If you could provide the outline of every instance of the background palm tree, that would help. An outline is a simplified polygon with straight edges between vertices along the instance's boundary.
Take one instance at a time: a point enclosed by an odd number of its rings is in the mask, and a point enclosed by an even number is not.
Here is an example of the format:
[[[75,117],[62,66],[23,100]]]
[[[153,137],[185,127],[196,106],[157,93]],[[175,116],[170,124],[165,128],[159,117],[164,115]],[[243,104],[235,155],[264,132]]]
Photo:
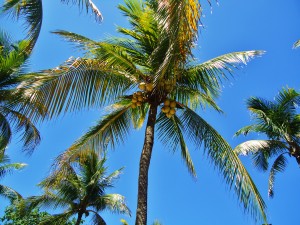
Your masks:
[[[300,115],[297,110],[300,102],[300,94],[292,88],[283,88],[275,98],[273,102],[262,98],[252,97],[247,101],[247,106],[250,111],[254,121],[254,123],[237,131],[236,135],[242,134],[247,135],[249,132],[253,132],[266,135],[267,140],[249,140],[237,146],[234,150],[237,154],[247,155],[252,154],[253,155],[252,159],[256,167],[265,171],[268,169],[270,159],[274,157],[276,158],[271,167],[269,178],[268,194],[272,197],[274,193],[274,189],[275,175],[279,172],[283,172],[288,163],[285,155],[293,156],[300,167]]]
[[[223,176],[229,187],[233,187],[246,210],[256,217],[262,216],[265,220],[265,205],[252,180],[240,161],[229,145],[195,110],[211,106],[217,111],[221,111],[214,100],[220,93],[222,80],[226,80],[233,70],[256,56],[261,55],[262,51],[251,51],[230,53],[202,63],[194,59],[192,53],[198,30],[199,10],[199,5],[197,0],[181,1],[177,0],[149,1],[143,2],[135,0],[127,0],[124,5],[119,5],[120,9],[128,19],[131,25],[130,29],[118,27],[118,31],[130,38],[111,38],[104,41],[97,42],[80,35],[64,31],[54,32],[78,44],[87,54],[86,58],[69,59],[57,69],[46,70],[39,74],[35,74],[34,84],[39,83],[38,88],[32,92],[36,99],[41,99],[45,104],[52,117],[64,112],[74,111],[87,107],[96,107],[114,103],[108,107],[109,112],[103,117],[83,136],[72,145],[58,160],[62,165],[71,158],[87,148],[101,150],[109,144],[113,147],[117,144],[123,143],[132,126],[139,129],[147,118],[144,143],[140,159],[138,189],[138,200],[136,218],[136,225],[147,225],[147,203],[148,173],[154,141],[155,128],[160,140],[174,151],[179,150],[191,174],[196,175],[192,160],[185,142],[186,137],[190,139],[199,150],[202,144],[213,164]]]
[[[38,38],[39,34],[41,30],[43,18],[43,9],[42,0],[5,0],[4,5],[0,8],[2,12],[12,15],[14,18],[18,19],[22,16],[26,22],[26,26],[28,30],[28,34],[27,38],[30,40],[27,50],[31,51],[33,48]],[[63,3],[69,4],[70,2],[73,4],[77,4],[82,11],[84,7],[87,13],[91,10],[95,17],[97,21],[102,21],[102,15],[100,11],[97,7],[92,0],[61,0],[62,4]]]
[[[23,163],[10,163],[10,160],[8,156],[2,153],[0,153],[0,179],[2,179],[7,175],[11,173],[12,173],[13,170],[19,170],[25,167],[27,165]],[[18,192],[7,186],[0,184],[0,196],[7,198],[12,202],[22,197]]]
[[[28,45],[28,41],[23,40],[15,43],[12,43],[6,33],[0,31],[0,151],[4,151],[7,145],[10,141],[12,137],[12,133],[22,131],[21,141],[23,142],[23,149],[28,151],[29,154],[40,141],[40,135],[34,123],[46,115],[45,109],[40,101],[32,102],[31,97],[22,85],[23,82],[31,76],[21,74],[25,72],[25,70],[29,56],[25,50]]]
[[[105,166],[106,158],[99,159],[99,154],[91,150],[84,150],[84,156],[76,156],[77,160],[70,164],[66,163],[63,169],[54,172],[38,185],[43,188],[44,194],[40,196],[34,196],[27,199],[28,209],[38,207],[44,207],[52,209],[64,209],[63,213],[50,216],[44,219],[40,224],[64,224],[71,217],[77,215],[76,225],[81,224],[83,214],[86,216],[93,214],[91,224],[99,225],[97,224],[105,225],[106,223],[99,213],[100,212],[106,210],[116,213],[124,213],[130,215],[130,211],[125,203],[125,199],[122,195],[116,194],[107,194],[106,189],[113,187],[113,183],[119,176],[122,170],[120,169],[115,171],[109,175],[106,175],[107,169]]]

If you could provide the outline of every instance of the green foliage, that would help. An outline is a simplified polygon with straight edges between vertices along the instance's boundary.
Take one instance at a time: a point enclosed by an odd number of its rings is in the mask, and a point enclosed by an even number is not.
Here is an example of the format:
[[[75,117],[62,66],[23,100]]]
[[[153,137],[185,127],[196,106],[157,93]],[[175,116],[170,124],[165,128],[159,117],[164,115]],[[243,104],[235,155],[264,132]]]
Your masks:
[[[15,207],[15,206],[12,205],[5,208],[4,216],[0,218],[0,220],[2,223],[2,225],[39,225],[41,221],[42,221],[49,216],[50,216],[50,214],[46,212],[40,211],[40,209],[38,208],[33,209],[30,213],[26,214],[25,215],[19,212]],[[73,218],[73,219],[69,221],[64,225],[75,225],[77,221]],[[83,224],[84,220],[80,223]]]

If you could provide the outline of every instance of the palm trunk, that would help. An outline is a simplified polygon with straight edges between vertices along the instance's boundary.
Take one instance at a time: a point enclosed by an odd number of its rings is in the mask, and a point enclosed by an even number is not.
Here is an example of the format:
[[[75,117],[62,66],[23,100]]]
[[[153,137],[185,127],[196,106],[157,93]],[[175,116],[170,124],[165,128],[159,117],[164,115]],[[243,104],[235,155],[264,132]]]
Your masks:
[[[147,223],[147,207],[148,185],[148,174],[150,163],[152,151],[154,143],[154,130],[156,119],[157,109],[157,105],[151,105],[150,108],[145,134],[145,136],[143,148],[140,159],[139,169],[138,190],[138,198],[137,205],[136,218],[135,225],[146,225]]]
[[[75,225],[80,225],[82,218],[83,213],[81,212],[79,212],[78,215],[77,220]]]

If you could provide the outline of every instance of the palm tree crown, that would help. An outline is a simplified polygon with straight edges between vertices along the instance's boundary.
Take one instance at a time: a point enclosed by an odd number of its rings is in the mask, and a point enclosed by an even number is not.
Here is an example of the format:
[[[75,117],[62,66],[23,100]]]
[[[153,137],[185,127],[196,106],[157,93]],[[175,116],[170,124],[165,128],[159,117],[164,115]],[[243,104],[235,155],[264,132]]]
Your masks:
[[[269,196],[273,197],[274,191],[275,174],[283,171],[287,165],[287,160],[285,156],[287,154],[294,157],[300,166],[300,115],[298,109],[300,102],[300,94],[291,88],[284,88],[273,101],[270,101],[262,98],[252,97],[247,101],[247,106],[251,113],[254,121],[254,123],[237,131],[236,135],[244,134],[246,135],[250,132],[260,133],[266,135],[267,140],[253,140],[247,141],[239,145],[234,149],[236,153],[246,155],[252,153],[255,166],[264,171],[268,169],[270,158],[274,157],[276,158],[271,168],[269,178]]]
[[[65,164],[64,170],[58,170],[53,173],[38,185],[44,189],[44,195],[31,197],[26,200],[29,204],[29,209],[38,206],[66,209],[63,213],[50,216],[43,221],[42,224],[64,224],[72,216],[77,215],[77,221],[76,225],[80,224],[83,215],[88,216],[92,213],[92,219],[91,224],[104,225],[106,224],[99,212],[106,210],[118,213],[125,213],[130,215],[130,211],[125,203],[125,199],[122,195],[116,194],[107,194],[106,189],[113,187],[113,183],[119,176],[122,170],[120,169],[115,171],[109,175],[106,175],[108,169],[104,166],[106,159],[104,158],[100,159],[98,154],[94,151],[90,150],[86,150],[84,153],[84,157],[81,156],[77,157],[77,161],[70,164]]]
[[[119,8],[128,19],[132,28],[117,27],[118,31],[126,37],[117,37],[97,42],[80,35],[64,31],[54,32],[74,42],[87,53],[85,58],[70,58],[58,68],[43,71],[32,81],[38,88],[32,91],[36,99],[42,99],[52,117],[64,112],[77,110],[87,107],[95,107],[111,104],[108,108],[108,113],[98,121],[96,125],[72,145],[65,153],[60,156],[60,162],[68,161],[75,154],[89,148],[100,150],[104,148],[109,144],[113,147],[124,141],[132,126],[139,129],[147,119],[143,149],[141,154],[140,165],[137,214],[136,219],[136,225],[147,225],[147,201],[148,173],[156,131],[161,141],[175,151],[179,150],[191,174],[195,176],[195,170],[185,140],[187,136],[199,149],[202,144],[212,162],[219,170],[228,185],[235,188],[238,198],[247,210],[256,216],[261,215],[265,218],[264,210],[265,206],[263,201],[249,175],[236,155],[226,141],[200,116],[194,110],[210,106],[221,112],[214,100],[220,93],[221,81],[228,78],[228,74],[257,55],[261,55],[262,51],[250,51],[230,53],[202,63],[197,62],[194,58],[192,52],[197,35],[199,16],[199,4],[197,0],[182,1],[178,0],[145,1],[133,0],[127,0]]]

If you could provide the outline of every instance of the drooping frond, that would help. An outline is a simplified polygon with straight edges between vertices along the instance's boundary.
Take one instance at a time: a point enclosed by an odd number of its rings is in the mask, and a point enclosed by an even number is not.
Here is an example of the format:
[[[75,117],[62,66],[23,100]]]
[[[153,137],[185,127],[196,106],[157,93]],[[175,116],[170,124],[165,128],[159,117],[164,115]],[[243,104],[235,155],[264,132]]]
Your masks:
[[[92,225],[107,225],[103,218],[97,213],[94,213],[92,219]]]
[[[279,172],[283,172],[285,169],[287,165],[287,160],[284,155],[284,153],[278,156],[274,162],[270,171],[268,186],[268,193],[269,197],[273,197],[274,195],[274,191],[275,175]]]
[[[102,22],[103,18],[102,14],[98,8],[94,3],[92,0],[60,0],[64,3],[70,4],[68,3],[71,2],[73,4],[77,4],[81,10],[82,9],[85,8],[87,14],[91,9],[91,11],[95,16],[96,21]]]
[[[12,202],[13,202],[18,199],[22,198],[22,197],[18,192],[7,186],[3,185],[0,184],[0,196],[6,198]]]
[[[124,214],[131,215],[131,211],[130,210],[125,203],[125,197],[119,194],[108,194],[104,195],[95,199],[95,203],[94,203],[97,207],[97,205],[101,206],[100,205],[106,206],[104,207],[110,210],[111,212]]]
[[[266,217],[265,210],[266,206],[253,181],[237,155],[231,148],[227,142],[223,139],[219,133],[215,130],[203,119],[193,111],[183,105],[184,109],[180,118],[185,128],[190,139],[194,142],[195,146],[203,146],[206,153],[215,167],[223,176],[225,181],[231,190],[233,187],[239,201],[243,204],[245,211],[250,213],[255,219],[262,218],[266,223]]]
[[[58,161],[67,161],[74,156],[77,157],[78,153],[86,149],[93,149],[96,151],[101,151],[106,148],[109,143],[113,148],[116,144],[123,143],[125,139],[128,134],[131,127],[130,109],[131,101],[129,100],[124,100],[115,104],[110,107],[110,113],[104,116],[99,120],[95,126],[91,127],[87,133],[80,138],[69,148],[60,156]]]
[[[78,110],[87,107],[103,106],[104,104],[113,102],[115,100],[127,90],[135,83],[124,71],[107,66],[106,62],[95,60],[97,59],[83,59],[79,58],[75,59],[71,58],[58,68],[53,70],[44,71],[29,85],[33,86],[32,93],[35,99],[42,99],[45,105],[48,109],[51,116],[65,112]]]
[[[21,18],[19,17],[24,17],[26,21],[26,29],[28,30],[28,34],[27,37],[29,38],[30,42],[28,46],[28,50],[30,54],[38,38],[39,34],[41,30],[43,15],[42,0],[5,0],[4,4],[1,9],[3,12],[11,14],[11,15],[17,19]]]
[[[0,154],[3,153],[9,142],[10,142],[12,133],[10,125],[8,121],[5,116],[5,113],[3,116],[2,107],[0,107]]]
[[[162,143],[170,148],[170,150],[174,152],[178,150],[180,150],[181,154],[182,157],[188,169],[188,170],[192,176],[196,177],[196,172],[189,151],[185,142],[184,137],[182,132],[183,126],[180,120],[176,115],[171,119],[167,118],[165,114],[164,113],[160,113],[157,120],[158,127],[157,125],[158,136]]]

